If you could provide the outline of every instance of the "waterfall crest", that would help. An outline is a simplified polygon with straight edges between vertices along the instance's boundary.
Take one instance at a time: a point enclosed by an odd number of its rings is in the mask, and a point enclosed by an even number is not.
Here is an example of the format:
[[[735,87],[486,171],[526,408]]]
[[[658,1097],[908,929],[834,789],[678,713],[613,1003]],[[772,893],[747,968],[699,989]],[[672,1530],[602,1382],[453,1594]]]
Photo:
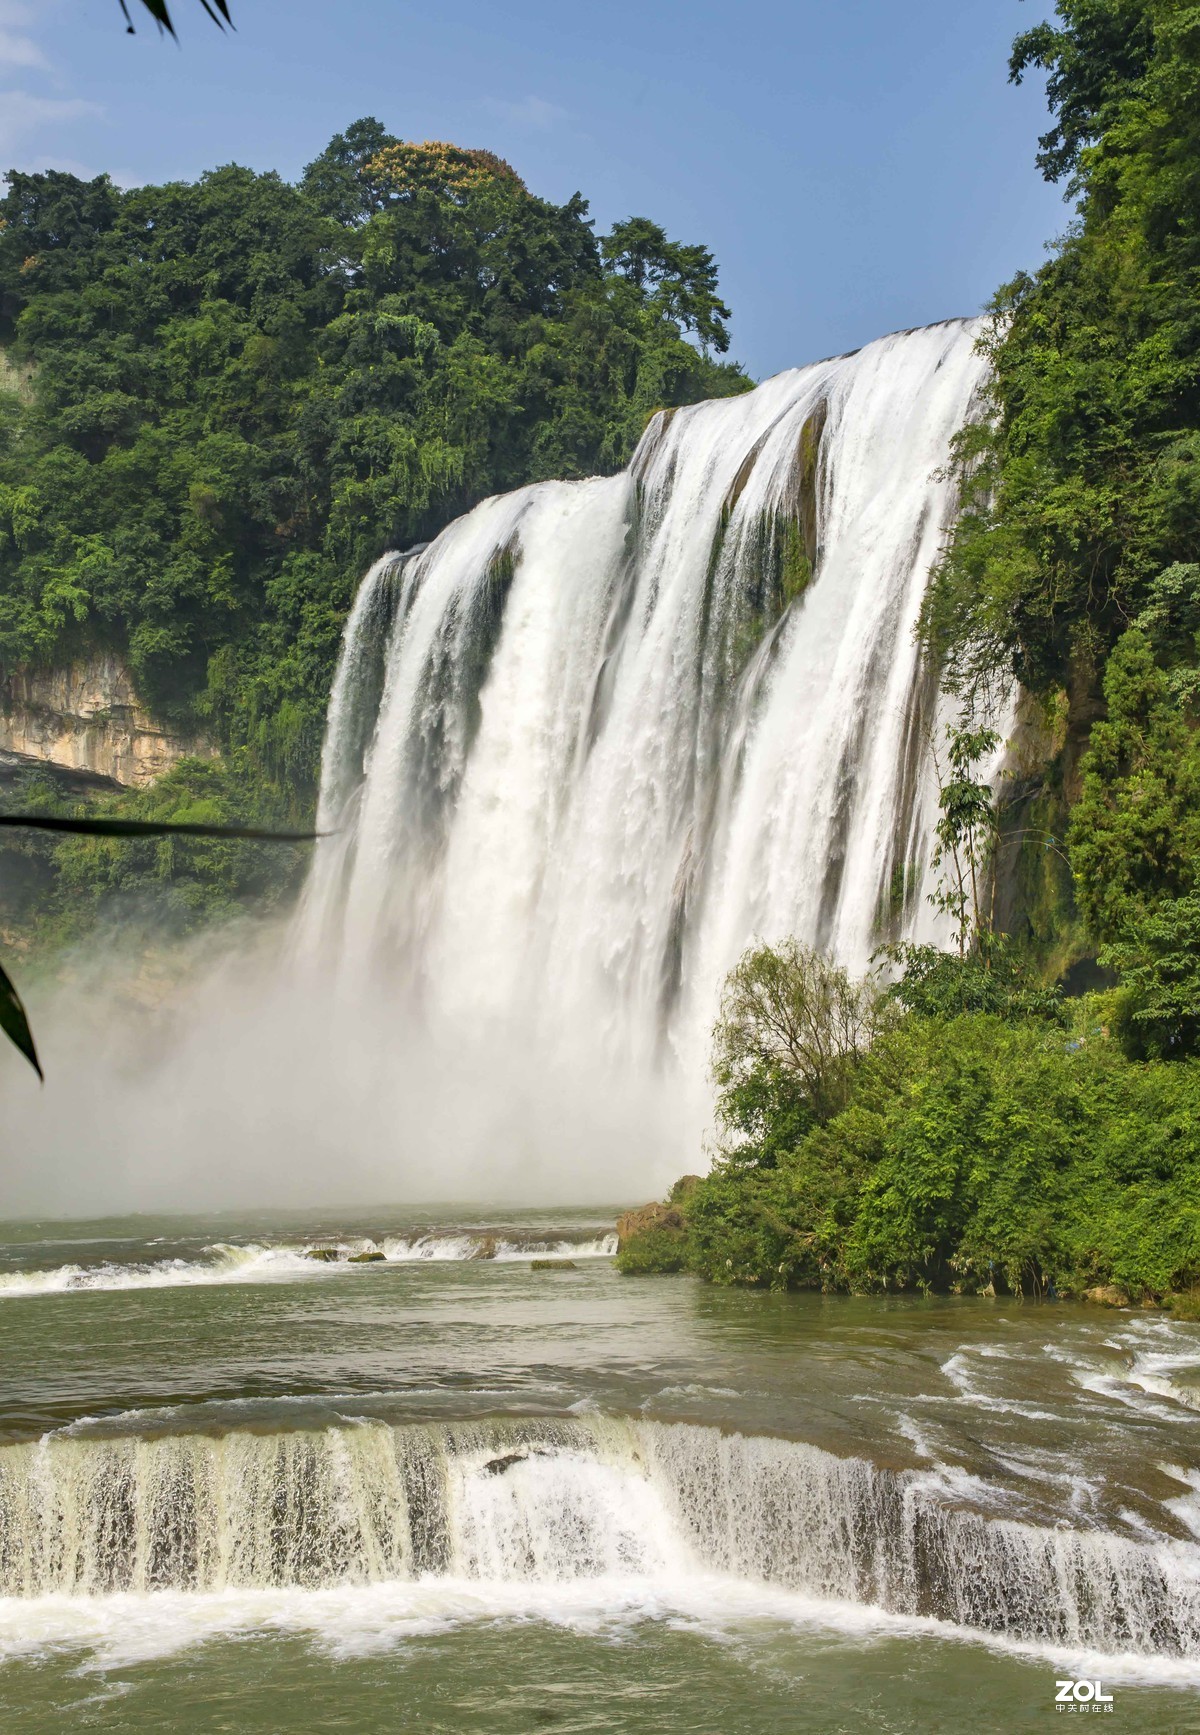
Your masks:
[[[936,789],[927,745],[939,698],[912,636],[929,572],[953,516],[952,487],[943,474],[952,437],[969,416],[984,374],[975,321],[956,321],[883,339],[856,353],[783,374],[744,396],[657,415],[626,472],[613,478],[539,484],[484,502],[423,549],[385,558],[368,575],[348,627],[325,744],[320,824],[338,834],[320,845],[298,925],[303,955],[335,957],[339,993],[357,1002],[382,976],[431,1029],[481,1034],[501,1028],[550,1061],[600,1053],[617,1064],[664,1053],[700,1077],[720,980],[750,939],[795,933],[862,969],[881,938],[937,932],[926,897]]]
[[[919,1473],[889,1471],[799,1442],[729,1434],[710,1427],[596,1416],[392,1426],[377,1421],[290,1432],[99,1438],[56,1436],[0,1448],[0,1595],[88,1597],[123,1592],[345,1587],[421,1579],[559,1585],[590,1579],[634,1579],[663,1594],[698,1574],[782,1587],[821,1601],[868,1605],[900,1616],[930,1616],[971,1631],[1049,1644],[1179,1657],[1200,1657],[1200,1585],[1193,1548],[1164,1540],[1153,1545],[1098,1531],[1052,1529],[967,1509]]]

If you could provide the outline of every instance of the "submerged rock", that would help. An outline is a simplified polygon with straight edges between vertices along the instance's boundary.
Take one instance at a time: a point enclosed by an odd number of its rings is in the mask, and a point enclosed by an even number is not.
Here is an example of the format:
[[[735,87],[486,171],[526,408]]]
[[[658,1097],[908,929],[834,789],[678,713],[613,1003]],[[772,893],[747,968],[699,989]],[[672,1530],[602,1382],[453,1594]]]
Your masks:
[[[483,1465],[484,1473],[490,1475],[500,1475],[517,1463],[526,1461],[527,1454],[523,1452],[514,1452],[504,1456],[491,1459]]]
[[[385,1261],[386,1255],[380,1250],[371,1250],[350,1255],[347,1262],[352,1263],[380,1262]]]
[[[337,1248],[321,1247],[306,1249],[304,1256],[309,1259],[321,1262],[336,1262],[339,1258],[339,1252]]]
[[[535,1444],[531,1444],[523,1448],[489,1460],[482,1466],[484,1474],[499,1475],[504,1473],[516,1464],[528,1462],[530,1458],[551,1456],[549,1448]]]
[[[565,1270],[574,1270],[578,1269],[575,1261],[568,1259],[548,1258],[532,1259],[530,1267],[532,1271]]]

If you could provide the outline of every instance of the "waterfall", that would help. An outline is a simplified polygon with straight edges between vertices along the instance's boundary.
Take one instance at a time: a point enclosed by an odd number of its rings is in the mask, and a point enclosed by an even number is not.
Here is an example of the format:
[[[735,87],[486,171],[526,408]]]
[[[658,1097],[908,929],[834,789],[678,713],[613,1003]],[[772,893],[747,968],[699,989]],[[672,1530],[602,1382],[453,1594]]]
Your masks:
[[[933,937],[928,849],[937,795],[928,743],[939,709],[935,673],[923,666],[913,632],[929,573],[954,515],[953,489],[944,472],[952,437],[970,416],[984,373],[974,321],[956,321],[879,340],[858,352],[777,376],[744,396],[657,414],[623,475],[582,482],[545,482],[485,501],[424,548],[380,561],[365,581],[347,631],[324,746],[320,844],[298,924],[302,955],[334,957],[341,1001],[357,1004],[380,983],[458,1044],[499,1031],[552,1066],[599,1054],[619,1067],[655,1055],[700,1078],[721,978],[749,941],[795,933],[861,970],[884,937]]]
[[[1200,1657],[1200,1581],[1193,1548],[987,1516],[918,1471],[894,1472],[793,1441],[727,1434],[710,1427],[595,1416],[390,1425],[374,1420],[286,1432],[104,1437],[56,1435],[0,1448],[0,1595],[94,1597],[119,1592],[350,1587],[420,1579],[559,1585],[590,1579],[635,1580],[669,1601],[672,1587],[709,1573],[722,1581],[779,1586],[822,1601],[863,1604],[901,1616],[931,1616],[961,1628],[1035,1642],[1174,1657]]]

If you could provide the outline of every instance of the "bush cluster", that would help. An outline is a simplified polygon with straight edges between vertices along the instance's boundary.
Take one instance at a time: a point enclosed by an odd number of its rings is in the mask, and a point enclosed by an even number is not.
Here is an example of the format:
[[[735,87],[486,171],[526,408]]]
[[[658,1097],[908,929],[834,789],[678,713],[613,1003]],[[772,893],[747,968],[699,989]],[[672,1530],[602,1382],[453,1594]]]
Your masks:
[[[841,1047],[840,1101],[823,1103],[792,1073],[793,1094],[775,1093],[780,1109],[745,1117],[746,1077],[769,1084],[775,1061],[762,1024],[743,1019],[738,1094],[725,1085],[717,1100],[724,1145],[713,1170],[682,1199],[674,1234],[656,1226],[652,1242],[632,1235],[621,1247],[622,1270],[689,1269],[714,1282],[859,1291],[902,1289],[1071,1295],[1098,1285],[1115,1285],[1134,1297],[1161,1298],[1200,1282],[1200,1062],[1131,1059],[1107,1022],[1116,997],[1092,996],[1030,1013],[1019,981],[1008,1004],[964,1011],[904,1008],[920,995],[902,981],[897,989],[876,989],[869,1049]],[[814,979],[849,986],[836,968],[793,944],[775,960],[791,978],[794,999],[810,1000]],[[945,956],[939,964],[942,991],[958,970],[974,993],[977,961]],[[929,958],[917,963],[923,984],[930,980]]]

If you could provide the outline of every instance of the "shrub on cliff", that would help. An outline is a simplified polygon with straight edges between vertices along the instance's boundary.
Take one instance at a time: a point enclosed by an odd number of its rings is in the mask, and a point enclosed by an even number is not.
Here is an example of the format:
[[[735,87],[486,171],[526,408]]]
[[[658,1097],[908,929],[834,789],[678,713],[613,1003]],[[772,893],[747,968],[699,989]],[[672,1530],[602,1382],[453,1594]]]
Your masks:
[[[1073,889],[1095,948],[1125,940],[1130,900],[1142,906],[1192,890],[1198,812],[1195,735],[1200,672],[1200,15],[1189,0],[1057,0],[1053,18],[1035,23],[1013,45],[1011,77],[1045,71],[1053,121],[1037,158],[1046,180],[1065,182],[1075,217],[1038,272],[1021,274],[999,291],[983,346],[991,364],[985,416],[957,442],[962,517],[923,607],[927,643],[967,688],[1010,682],[1013,673],[1060,712],[1065,726],[1043,790],[1056,853],[1047,857],[1041,823],[1022,833],[1026,885],[1055,885],[1057,845],[1078,790],[1082,748],[1085,788],[1071,827],[1071,878],[1046,907],[1042,943],[1088,944],[1074,932]]]

